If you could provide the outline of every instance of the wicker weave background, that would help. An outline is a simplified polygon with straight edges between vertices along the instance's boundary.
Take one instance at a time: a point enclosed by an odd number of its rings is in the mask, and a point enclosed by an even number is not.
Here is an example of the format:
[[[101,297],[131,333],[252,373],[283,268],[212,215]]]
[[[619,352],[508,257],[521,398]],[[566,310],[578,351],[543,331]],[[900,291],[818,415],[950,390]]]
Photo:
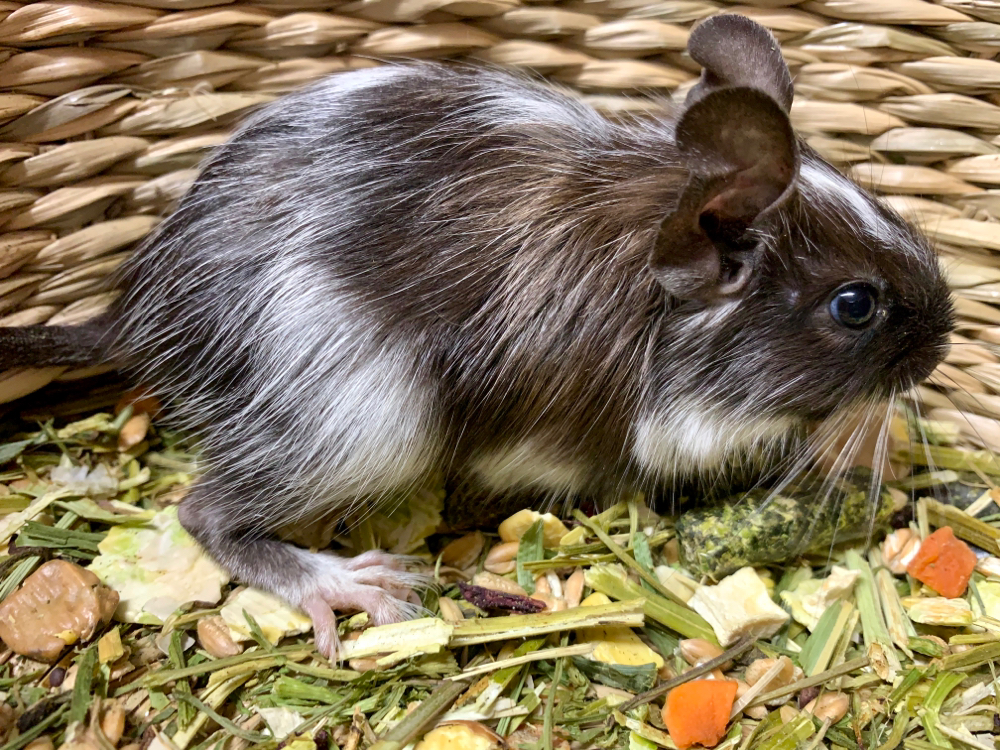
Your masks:
[[[683,51],[691,25],[715,13],[738,11],[766,25],[780,39],[797,83],[792,121],[823,154],[920,223],[949,256],[948,266],[963,321],[958,342],[933,382],[973,416],[963,425],[970,444],[1000,445],[1000,276],[1000,15],[1000,0],[762,0],[750,6],[703,0],[360,0],[343,3],[308,0],[240,4],[216,0],[50,1],[23,3],[0,0],[0,325],[80,322],[107,304],[106,277],[193,181],[199,161],[248,110],[326,74],[379,64],[390,57],[473,59],[528,68],[581,90],[595,105],[610,112],[651,107],[647,93],[682,95],[698,73]],[[0,373],[0,403],[74,374],[56,369]],[[938,389],[924,388],[924,397],[940,410],[954,408]]]

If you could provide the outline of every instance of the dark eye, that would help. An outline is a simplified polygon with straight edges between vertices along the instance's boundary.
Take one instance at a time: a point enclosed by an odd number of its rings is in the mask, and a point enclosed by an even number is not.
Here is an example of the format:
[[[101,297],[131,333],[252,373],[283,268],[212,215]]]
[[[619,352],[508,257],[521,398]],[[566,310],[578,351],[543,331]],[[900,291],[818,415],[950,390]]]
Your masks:
[[[855,282],[843,286],[836,291],[829,305],[830,313],[834,320],[844,326],[853,329],[862,329],[871,323],[877,310],[878,296],[878,290],[870,284],[861,282]]]

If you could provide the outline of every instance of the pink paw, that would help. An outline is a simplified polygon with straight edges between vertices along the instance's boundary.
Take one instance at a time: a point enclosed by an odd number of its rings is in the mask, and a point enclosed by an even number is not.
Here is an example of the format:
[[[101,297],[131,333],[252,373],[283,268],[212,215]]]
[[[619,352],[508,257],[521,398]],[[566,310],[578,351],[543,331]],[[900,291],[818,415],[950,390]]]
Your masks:
[[[323,655],[332,660],[337,658],[339,646],[334,610],[352,611],[365,611],[376,626],[411,619],[421,613],[420,601],[416,590],[429,586],[430,578],[426,575],[406,570],[405,565],[414,559],[378,551],[370,551],[353,558],[342,558],[327,554],[309,554],[308,565],[312,570],[309,580],[303,585],[299,605],[313,621],[316,647]]]

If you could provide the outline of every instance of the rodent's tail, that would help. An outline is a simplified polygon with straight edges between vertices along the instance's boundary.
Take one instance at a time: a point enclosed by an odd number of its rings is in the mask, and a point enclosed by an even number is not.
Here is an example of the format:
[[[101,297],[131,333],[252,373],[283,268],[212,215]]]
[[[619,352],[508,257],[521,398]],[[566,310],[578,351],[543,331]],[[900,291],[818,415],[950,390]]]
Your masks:
[[[107,330],[107,320],[102,316],[77,326],[48,326],[44,325],[0,327],[0,371],[14,368],[59,366],[86,367],[109,364],[106,348],[105,334]]]

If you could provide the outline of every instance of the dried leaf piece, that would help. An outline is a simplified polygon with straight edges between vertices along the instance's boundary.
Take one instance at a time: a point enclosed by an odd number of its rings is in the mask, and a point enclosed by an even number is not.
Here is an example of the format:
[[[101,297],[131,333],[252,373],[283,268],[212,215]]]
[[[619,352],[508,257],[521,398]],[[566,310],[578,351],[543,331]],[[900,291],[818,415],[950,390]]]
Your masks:
[[[22,587],[7,597],[0,605],[0,638],[15,652],[40,661],[51,662],[56,660],[68,646],[90,639],[98,629],[109,622],[119,602],[118,593],[103,585],[95,574],[77,565],[63,560],[53,560],[46,563],[26,579]]]
[[[229,634],[235,642],[253,640],[247,614],[255,621],[264,637],[274,645],[284,637],[309,632],[312,628],[312,621],[304,614],[271,594],[252,588],[244,588],[232,595],[220,611],[220,616],[229,627]]]
[[[100,553],[90,565],[90,570],[119,592],[121,600],[115,615],[119,621],[160,624],[183,603],[194,601],[214,603],[221,599],[221,587],[229,580],[228,575],[212,561],[180,525],[177,519],[177,506],[171,506],[158,513],[149,521],[140,526],[114,526],[98,547]]]

